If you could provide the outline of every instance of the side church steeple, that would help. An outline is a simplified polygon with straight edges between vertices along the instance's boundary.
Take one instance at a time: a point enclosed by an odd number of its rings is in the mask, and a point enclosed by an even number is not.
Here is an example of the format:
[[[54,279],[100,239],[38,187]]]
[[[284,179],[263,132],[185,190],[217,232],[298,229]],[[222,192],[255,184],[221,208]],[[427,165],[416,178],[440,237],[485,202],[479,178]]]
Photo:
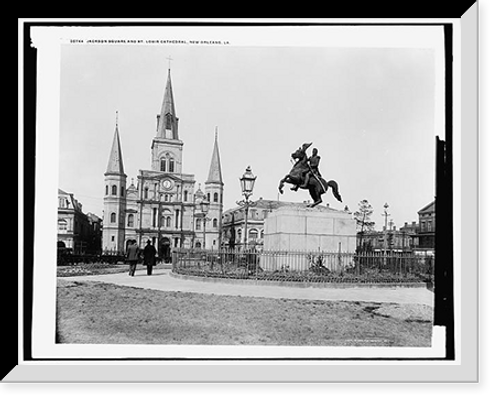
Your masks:
[[[114,251],[122,254],[124,245],[125,231],[126,187],[127,174],[125,175],[118,124],[118,119],[116,123],[112,145],[104,178],[105,187],[104,192],[103,242],[103,250]]]
[[[124,175],[124,167],[122,153],[121,149],[121,145],[118,127],[118,121],[116,121],[115,130],[111,149],[108,161],[107,169],[104,175],[111,174],[115,174]]]
[[[218,140],[218,131],[216,126],[213,151],[207,179],[205,182],[205,194],[208,201],[210,202],[209,209],[207,216],[209,218],[210,222],[207,228],[207,248],[219,248],[221,241],[221,230],[223,206],[223,190],[224,186],[222,178],[222,173],[219,149]]]
[[[216,130],[211,162],[207,179],[206,184],[210,183],[211,184],[218,184],[223,185],[222,174],[219,149],[218,143],[218,139],[217,126]]]

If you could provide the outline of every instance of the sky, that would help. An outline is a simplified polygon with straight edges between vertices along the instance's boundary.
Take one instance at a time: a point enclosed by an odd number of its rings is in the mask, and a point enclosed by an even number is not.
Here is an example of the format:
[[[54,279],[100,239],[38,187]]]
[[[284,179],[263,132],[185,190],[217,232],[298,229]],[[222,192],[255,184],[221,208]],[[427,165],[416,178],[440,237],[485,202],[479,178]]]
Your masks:
[[[105,172],[113,138],[117,112],[127,183],[136,178],[140,169],[150,169],[151,142],[156,133],[156,117],[159,113],[170,63],[175,106],[179,121],[179,138],[184,141],[183,172],[195,175],[196,182],[203,184],[207,178],[213,148],[215,128],[217,126],[224,187],[224,210],[232,208],[242,199],[239,179],[249,164],[257,178],[252,199],[278,199],[278,183],[291,169],[290,154],[305,142],[312,142],[321,157],[320,171],[325,179],[337,181],[344,203],[337,202],[329,190],[322,202],[342,211],[346,205],[355,212],[361,200],[367,199],[375,209],[372,217],[378,230],[384,223],[383,205],[388,202],[390,217],[398,227],[418,219],[417,212],[433,200],[435,193],[435,136],[443,117],[437,113],[436,51],[428,48],[311,47],[209,46],[67,45],[61,48],[59,171],[59,188],[71,193],[82,203],[84,211],[102,215]],[[287,184],[279,200],[301,202],[311,199],[307,191],[292,192]]]

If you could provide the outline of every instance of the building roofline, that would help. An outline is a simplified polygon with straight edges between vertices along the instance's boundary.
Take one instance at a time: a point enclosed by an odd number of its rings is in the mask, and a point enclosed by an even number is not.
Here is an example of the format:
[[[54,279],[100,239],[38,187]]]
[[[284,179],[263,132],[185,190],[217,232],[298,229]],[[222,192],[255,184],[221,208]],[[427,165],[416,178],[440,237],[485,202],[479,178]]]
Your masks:
[[[428,210],[428,208],[435,204],[435,200],[431,202],[417,212],[418,213],[424,212],[424,211]]]

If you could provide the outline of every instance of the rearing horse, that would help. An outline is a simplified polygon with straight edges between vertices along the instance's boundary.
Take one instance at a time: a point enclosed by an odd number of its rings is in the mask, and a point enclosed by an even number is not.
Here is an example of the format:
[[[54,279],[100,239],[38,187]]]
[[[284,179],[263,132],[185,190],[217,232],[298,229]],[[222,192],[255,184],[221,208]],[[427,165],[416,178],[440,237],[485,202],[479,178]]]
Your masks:
[[[308,207],[313,207],[321,203],[322,201],[321,195],[325,193],[328,189],[330,187],[335,198],[340,202],[342,202],[342,198],[338,191],[338,184],[333,180],[327,181],[313,173],[309,177],[308,183],[304,185],[304,174],[310,170],[310,168],[308,164],[306,150],[312,143],[305,144],[290,155],[291,157],[296,160],[296,161],[289,174],[288,174],[280,181],[278,189],[281,194],[283,194],[283,188],[285,183],[289,183],[294,185],[299,188],[308,190],[313,201]]]

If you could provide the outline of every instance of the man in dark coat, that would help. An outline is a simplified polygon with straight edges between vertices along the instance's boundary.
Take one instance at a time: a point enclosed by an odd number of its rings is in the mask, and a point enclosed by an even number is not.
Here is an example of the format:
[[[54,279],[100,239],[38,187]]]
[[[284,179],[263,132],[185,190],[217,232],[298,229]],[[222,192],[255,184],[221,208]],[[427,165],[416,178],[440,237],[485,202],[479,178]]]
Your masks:
[[[309,184],[308,183],[311,175],[313,175],[318,181],[318,183],[321,176],[321,175],[319,171],[319,165],[321,157],[318,154],[318,149],[314,148],[313,148],[312,152],[312,156],[308,158],[308,164],[310,169],[306,174],[304,179],[304,183],[300,186],[305,187]]]
[[[143,251],[144,263],[147,267],[147,275],[152,275],[152,269],[155,264],[156,266],[156,254],[157,252],[155,248],[151,243],[150,240],[147,240],[147,244]]]
[[[139,248],[135,240],[133,240],[127,247],[126,255],[126,259],[129,263],[129,276],[134,276],[137,264],[139,257]]]

